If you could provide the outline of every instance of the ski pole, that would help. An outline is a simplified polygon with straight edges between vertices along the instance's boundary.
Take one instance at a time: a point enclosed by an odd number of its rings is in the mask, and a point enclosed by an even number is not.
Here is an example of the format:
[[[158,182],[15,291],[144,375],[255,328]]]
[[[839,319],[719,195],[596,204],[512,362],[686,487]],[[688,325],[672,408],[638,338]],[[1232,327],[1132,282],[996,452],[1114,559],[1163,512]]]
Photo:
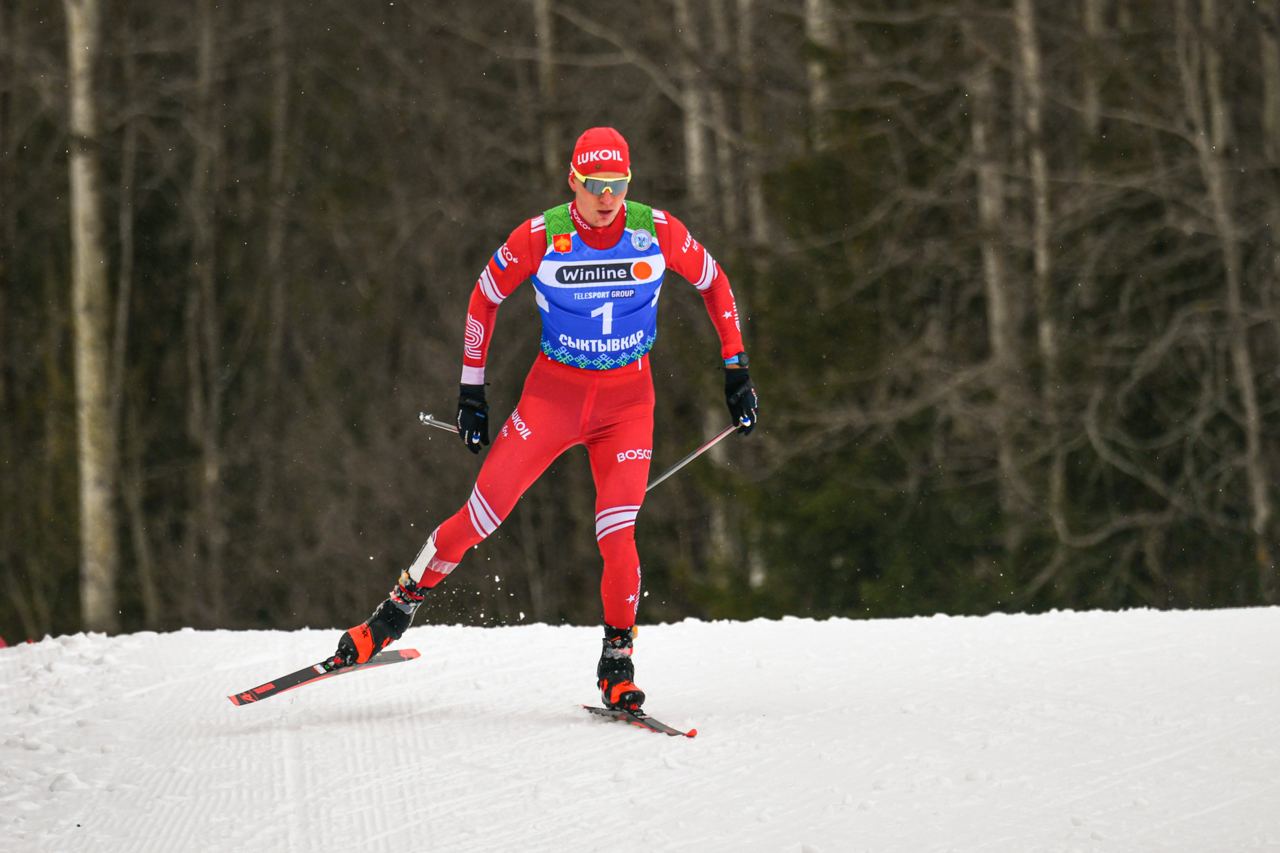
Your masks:
[[[683,458],[664,473],[650,483],[646,488],[646,493],[701,455],[712,448],[736,429],[737,425],[730,425]]]
[[[687,455],[650,483],[646,488],[646,492],[651,490],[691,462],[713,447],[733,432],[738,426],[730,425]],[[430,413],[420,412],[419,419],[422,424],[457,434],[458,430],[456,425],[434,418]]]
[[[420,412],[419,419],[422,424],[458,434],[459,430],[455,424],[450,423],[434,418],[430,413]]]

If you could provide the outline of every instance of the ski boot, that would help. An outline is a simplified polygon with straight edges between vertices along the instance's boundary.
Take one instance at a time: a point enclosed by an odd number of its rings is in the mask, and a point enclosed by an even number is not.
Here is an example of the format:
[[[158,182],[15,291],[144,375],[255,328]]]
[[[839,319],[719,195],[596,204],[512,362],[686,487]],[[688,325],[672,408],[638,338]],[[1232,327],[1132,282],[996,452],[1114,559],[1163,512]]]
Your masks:
[[[388,598],[380,604],[366,622],[348,629],[341,637],[332,662],[335,668],[364,663],[392,642],[399,639],[411,623],[417,608],[424,600],[427,588],[418,586],[410,577],[407,571],[403,571],[396,585],[391,591]]]
[[[597,670],[598,686],[602,693],[602,702],[606,708],[638,711],[645,700],[645,693],[634,684],[634,665],[632,659],[632,642],[636,632],[635,627],[619,628],[606,625],[602,653]]]

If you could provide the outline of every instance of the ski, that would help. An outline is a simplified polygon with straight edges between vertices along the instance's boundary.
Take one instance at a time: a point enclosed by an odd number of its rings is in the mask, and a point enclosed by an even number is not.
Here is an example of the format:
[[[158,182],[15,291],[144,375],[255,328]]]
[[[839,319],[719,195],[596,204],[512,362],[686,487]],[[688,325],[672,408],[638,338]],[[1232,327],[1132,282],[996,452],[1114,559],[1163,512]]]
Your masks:
[[[334,659],[331,658],[248,690],[227,696],[233,705],[239,706],[253,703],[289,690],[334,676],[359,670],[412,660],[420,656],[416,649],[398,649],[380,652],[365,663],[348,666],[334,666]]]
[[[697,729],[682,731],[653,718],[643,711],[632,711],[621,709],[613,709],[585,705],[581,706],[591,714],[607,719],[623,722],[658,733],[674,737],[681,736],[693,739],[697,734]]]

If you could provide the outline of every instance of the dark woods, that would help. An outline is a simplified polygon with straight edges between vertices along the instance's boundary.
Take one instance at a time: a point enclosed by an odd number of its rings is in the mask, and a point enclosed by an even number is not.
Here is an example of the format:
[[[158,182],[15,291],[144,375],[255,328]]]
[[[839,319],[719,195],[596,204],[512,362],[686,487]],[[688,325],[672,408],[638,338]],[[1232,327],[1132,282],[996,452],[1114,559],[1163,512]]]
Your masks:
[[[672,0],[617,8],[563,0],[504,3],[127,3],[110,0],[0,2],[0,633],[11,639],[52,631],[348,625],[365,616],[436,524],[466,499],[478,462],[452,438],[417,425],[420,407],[450,420],[460,371],[464,306],[481,266],[517,223],[562,200],[568,150],[584,126],[612,123],[631,139],[636,199],[674,210],[713,251],[734,281],[763,407],[760,431],[731,441],[652,493],[638,528],[647,586],[640,618],[883,615],[1084,607],[1245,605],[1276,601],[1280,256],[1280,1],[978,0],[956,3],[819,0]],[[428,620],[598,622],[598,567],[586,455],[571,451],[430,603]],[[655,368],[659,393],[655,473],[725,424],[715,337],[694,290],[675,280],[666,290]],[[537,314],[528,288],[503,306],[488,377],[495,414],[505,418],[536,349]]]

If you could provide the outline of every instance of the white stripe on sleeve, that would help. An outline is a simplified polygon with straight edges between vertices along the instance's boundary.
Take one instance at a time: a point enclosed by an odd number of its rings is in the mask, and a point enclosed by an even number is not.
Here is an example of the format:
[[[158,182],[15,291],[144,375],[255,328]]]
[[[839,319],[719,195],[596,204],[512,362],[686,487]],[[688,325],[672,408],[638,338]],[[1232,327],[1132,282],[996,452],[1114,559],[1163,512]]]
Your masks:
[[[716,263],[710,253],[704,251],[704,262],[702,274],[698,281],[695,284],[696,290],[703,291],[709,288],[715,277],[716,267]]]
[[[482,292],[489,301],[496,305],[501,305],[505,298],[502,294],[492,276],[487,266],[486,266],[478,280],[478,284]]]

